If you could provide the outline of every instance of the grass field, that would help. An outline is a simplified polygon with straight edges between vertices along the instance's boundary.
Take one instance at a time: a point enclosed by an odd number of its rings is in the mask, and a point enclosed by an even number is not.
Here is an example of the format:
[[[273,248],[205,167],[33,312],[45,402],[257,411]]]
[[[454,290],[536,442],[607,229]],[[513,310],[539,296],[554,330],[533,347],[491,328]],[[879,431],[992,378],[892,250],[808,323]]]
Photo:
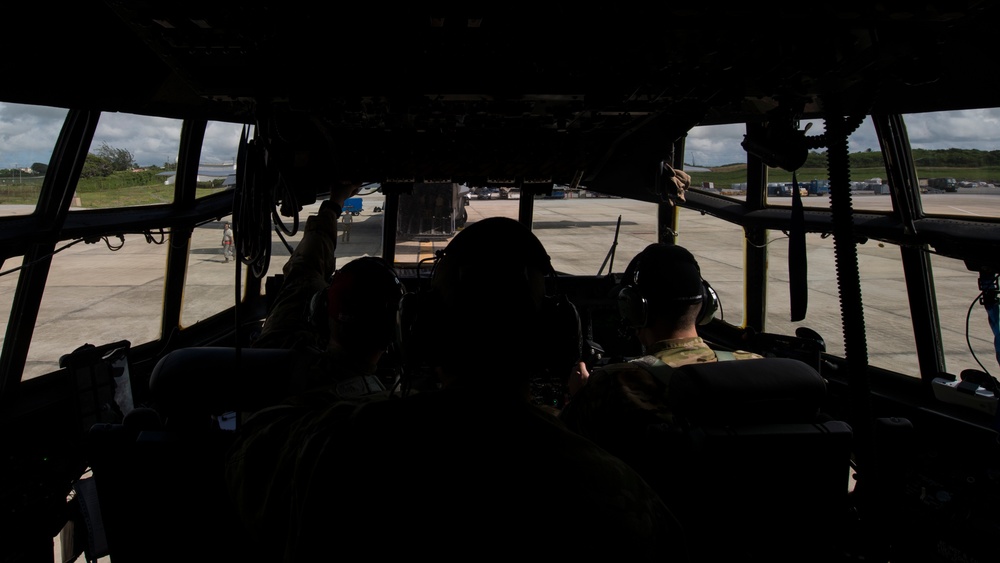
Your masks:
[[[173,201],[175,185],[164,185],[159,179],[151,180],[149,176],[139,177],[125,171],[106,178],[82,179],[75,192],[82,208],[108,208],[169,203]],[[30,177],[11,183],[0,183],[0,204],[20,204],[33,205],[37,203],[43,177]],[[982,167],[978,168],[929,168],[917,169],[920,178],[943,177],[952,177],[959,181],[975,181],[1000,182],[1000,167]],[[690,171],[693,185],[699,186],[706,182],[712,182],[717,189],[727,189],[734,184],[746,182],[746,165],[731,165],[706,171]],[[797,171],[797,180],[802,183],[827,178],[827,170],[823,168],[803,168]],[[885,170],[881,168],[856,168],[851,171],[851,179],[859,181],[877,177],[885,179]],[[769,181],[785,183],[792,181],[792,173],[779,169],[769,169]],[[199,186],[198,197],[203,197],[224,189],[208,183]]]
[[[996,182],[1000,181],[1000,167],[983,167],[979,168],[917,168],[919,178],[952,177],[958,180]],[[709,172],[691,171],[692,185],[700,185],[704,182],[713,182],[716,188],[725,189],[734,184],[746,182],[746,165],[732,165],[732,166],[716,168]],[[886,179],[885,168],[853,168],[851,172],[851,181],[861,181],[876,177]],[[826,179],[828,176],[826,168],[803,168],[797,171],[797,180],[802,183],[817,179]],[[779,169],[769,169],[769,181],[783,183],[792,181],[792,173]]]
[[[128,181],[104,178],[84,180],[78,185],[75,195],[79,200],[80,208],[110,208],[171,203],[174,198],[175,185],[166,185],[161,182],[128,185]],[[38,202],[42,181],[41,176],[24,180],[14,184],[0,184],[0,204],[16,204],[33,205]],[[203,185],[199,184],[198,197],[203,197],[225,189],[207,184]]]

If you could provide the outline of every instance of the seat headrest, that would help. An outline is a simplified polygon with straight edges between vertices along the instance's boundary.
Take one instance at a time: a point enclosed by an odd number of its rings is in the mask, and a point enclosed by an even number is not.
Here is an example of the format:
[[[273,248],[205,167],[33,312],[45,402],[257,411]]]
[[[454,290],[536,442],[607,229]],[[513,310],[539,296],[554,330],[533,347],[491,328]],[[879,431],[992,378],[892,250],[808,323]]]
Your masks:
[[[150,393],[157,410],[167,416],[175,414],[202,415],[217,415],[237,411],[252,411],[284,397],[290,382],[288,376],[303,352],[286,349],[267,349],[219,347],[194,347],[175,350],[162,357],[152,371],[149,384]]]
[[[684,365],[676,369],[671,375],[668,401],[675,416],[695,425],[719,425],[785,423],[814,423],[826,398],[826,382],[814,368],[802,361],[788,358],[762,358],[755,359]]]

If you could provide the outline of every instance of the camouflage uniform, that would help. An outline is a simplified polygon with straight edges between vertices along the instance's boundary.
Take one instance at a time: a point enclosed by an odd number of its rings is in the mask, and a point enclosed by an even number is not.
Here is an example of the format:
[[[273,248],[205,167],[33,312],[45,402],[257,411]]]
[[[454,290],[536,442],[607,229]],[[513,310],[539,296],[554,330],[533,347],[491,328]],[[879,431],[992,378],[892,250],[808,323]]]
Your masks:
[[[566,429],[553,414],[529,403],[517,375],[498,371],[494,357],[508,342],[498,341],[458,363],[436,356],[432,365],[447,364],[453,382],[437,390],[366,402],[358,406],[339,403],[322,422],[298,432],[300,459],[293,474],[291,526],[286,561],[330,560],[368,550],[380,560],[432,558],[435,562],[484,559],[563,558],[572,560],[677,561],[686,560],[684,534],[665,504],[633,469],[582,437]],[[452,251],[478,235],[506,249],[526,228],[513,220],[490,218],[464,229],[447,248]],[[436,270],[441,291],[455,290],[454,281],[476,288],[482,277],[524,275],[522,268],[467,268],[458,276],[461,266]],[[448,305],[431,311],[446,316],[454,310]],[[448,336],[438,329],[427,334],[429,340]],[[511,318],[486,318],[491,323],[511,322]],[[513,296],[508,302],[517,307],[521,298]],[[534,366],[523,366],[519,372],[530,372]]]
[[[283,267],[284,281],[254,348],[290,348],[302,351],[295,365],[275,377],[284,377],[285,397],[275,397],[275,404],[253,413],[242,423],[236,442],[229,452],[226,467],[226,478],[231,497],[256,551],[264,556],[260,560],[282,561],[289,534],[295,533],[292,515],[296,511],[299,484],[309,480],[297,477],[301,471],[310,471],[325,439],[342,427],[355,403],[380,395],[385,390],[375,375],[376,365],[358,363],[327,347],[327,342],[314,322],[310,322],[310,304],[314,295],[325,289],[336,267],[335,255],[339,206],[327,200],[321,207],[319,213],[307,219],[302,240]],[[324,436],[322,440],[313,440],[316,435]]]
[[[669,423],[673,420],[666,406],[667,384],[657,379],[639,364],[644,363],[650,366],[656,359],[672,367],[688,364],[719,361],[716,353],[699,337],[658,341],[646,349],[647,355],[630,361],[601,367],[591,373],[586,383],[560,412],[560,418],[569,428],[599,443],[607,441],[624,432],[640,431],[641,427],[650,424]],[[737,350],[732,356],[737,360],[760,358],[757,354]]]
[[[317,561],[346,547],[370,546],[380,557],[417,559],[430,556],[437,561],[475,560],[483,558],[522,559],[528,554],[545,559],[589,560],[603,558],[625,561],[686,561],[685,535],[664,503],[635,471],[588,440],[567,430],[555,416],[515,396],[492,393],[488,386],[452,388],[366,404],[352,412],[350,433],[325,441],[309,489],[303,490],[304,504],[293,561]]]
[[[342,210],[335,202],[327,201],[322,204],[318,213],[308,218],[303,231],[303,237],[283,267],[284,278],[280,291],[264,322],[261,334],[253,345],[258,348],[326,349],[328,342],[320,340],[315,326],[309,320],[309,308],[312,297],[327,286],[336,268],[337,223]]]
[[[716,353],[700,337],[659,341],[646,349],[647,355],[628,362],[608,365],[594,370],[584,385],[560,412],[559,417],[570,429],[591,440],[636,468],[653,485],[656,478],[650,477],[648,431],[651,427],[666,428],[672,423],[672,416],[667,406],[669,379],[661,380],[639,364],[650,365],[658,359],[672,368],[687,364],[719,361]],[[762,357],[751,352],[737,351],[732,353],[735,361]]]

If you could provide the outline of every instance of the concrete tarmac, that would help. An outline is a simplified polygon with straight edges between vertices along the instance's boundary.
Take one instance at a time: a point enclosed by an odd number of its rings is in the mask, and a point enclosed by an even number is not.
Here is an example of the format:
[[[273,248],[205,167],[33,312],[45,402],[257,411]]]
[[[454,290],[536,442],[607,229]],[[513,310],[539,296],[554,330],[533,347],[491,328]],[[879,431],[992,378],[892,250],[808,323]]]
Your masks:
[[[49,356],[38,360],[42,368],[54,369],[59,354],[88,341],[100,345],[123,335],[138,337],[149,323],[145,316],[100,318],[121,310],[121,306],[105,309],[109,301],[136,299],[134,307],[143,307],[140,296],[157,304],[163,281],[164,248],[153,244],[128,244],[130,266],[121,269],[118,255],[101,246],[77,244],[52,266],[54,300],[47,297],[46,317],[63,320],[79,316],[86,330],[70,330],[65,323],[40,321],[35,336]],[[615,260],[605,271],[621,272],[633,254],[655,239],[655,205],[612,197],[535,201],[535,229],[561,272],[591,276],[607,265],[610,248],[617,248]],[[859,246],[872,363],[905,372],[915,369],[915,353],[898,250],[872,242]],[[775,313],[768,331],[790,333],[800,324],[814,328],[827,338],[828,351],[836,352],[843,344],[831,241],[817,235],[807,237],[810,301],[806,323],[790,323],[787,319],[787,244],[780,233],[772,233],[769,251]],[[743,243],[737,227],[692,211],[682,210],[680,241],[697,255],[705,276],[723,299],[725,320],[739,325],[743,287],[742,257]],[[977,367],[966,346],[966,325],[970,322],[969,305],[976,297],[976,274],[968,271],[961,262],[937,257],[932,261],[950,372]],[[223,263],[219,241],[221,226],[228,217],[196,230],[193,239],[187,294],[192,296],[186,308],[212,313],[232,298],[233,264]],[[384,213],[374,210],[385,206],[381,193],[364,196],[364,211],[353,220],[349,239],[342,237],[337,246],[340,264],[359,256],[381,254]],[[1000,217],[1000,188],[994,192],[925,195],[922,199],[926,212],[959,216]],[[441,236],[409,241],[397,247],[397,260],[414,264],[444,247],[450,238]],[[468,209],[470,222],[497,215],[517,217],[518,200],[472,200]],[[978,313],[971,317],[971,339],[979,359],[992,359],[992,337]],[[891,209],[891,197],[857,193],[853,200],[856,210],[885,211]],[[279,273],[290,252],[285,243],[273,234],[268,274]],[[7,319],[17,275],[0,276],[0,318]],[[808,197],[805,206],[829,205],[827,197]],[[302,209],[301,224],[319,209],[318,203]],[[292,248],[301,238],[301,232],[287,239]],[[90,314],[81,313],[81,301],[86,302]],[[119,327],[111,333],[101,332],[109,325]],[[131,292],[115,293],[118,287],[131,288]],[[7,263],[2,268],[8,270],[19,265]],[[0,214],[13,214],[0,206]],[[150,289],[135,293],[137,287]]]
[[[158,338],[158,319],[163,286],[166,245],[143,241],[141,235],[129,235],[123,248],[112,252],[106,243],[77,244],[60,252],[54,260],[24,377],[30,377],[56,369],[59,357],[85,343],[99,345],[125,338],[135,345]],[[615,198],[569,198],[556,200],[535,200],[534,228],[559,271],[574,276],[623,271],[631,256],[656,239],[655,204]],[[859,247],[866,303],[880,318],[869,326],[883,350],[875,350],[889,366],[910,365],[915,359],[898,250],[871,242]],[[724,319],[738,325],[742,322],[744,240],[738,227],[696,212],[682,209],[678,241],[697,255],[705,278],[711,282],[724,303]],[[193,235],[182,320],[187,326],[234,302],[235,263],[223,263],[220,241],[224,218],[197,229]],[[835,352],[843,342],[831,239],[813,235],[806,237],[811,295],[807,324],[827,337],[829,350]],[[955,354],[965,354],[961,367],[974,367],[965,342],[968,307],[977,294],[976,276],[959,261],[934,257],[935,277],[947,347]],[[353,219],[349,240],[342,236],[338,244],[339,264],[360,256],[382,254],[383,197],[378,193],[363,196],[364,210]],[[923,195],[925,211],[958,216],[1000,217],[1000,190]],[[787,244],[779,231],[770,236],[769,251],[775,313],[767,329],[774,332],[794,331],[796,324],[787,321]],[[416,237],[396,246],[396,258],[401,267],[427,259],[447,244],[449,236]],[[299,232],[285,241],[272,233],[267,275],[277,274],[300,238],[306,218],[318,210],[318,202],[301,210]],[[519,200],[472,199],[467,209],[470,223],[495,214],[516,218]],[[8,321],[20,261],[8,259],[0,281],[0,320]],[[887,211],[892,207],[889,195],[856,194],[852,201],[858,210]],[[992,337],[973,321],[972,335],[977,356],[992,351]],[[830,205],[827,197],[804,197],[805,206]],[[239,273],[243,281],[249,273],[244,265]],[[909,346],[884,345],[909,340]],[[776,202],[790,204],[788,197]],[[12,212],[0,207],[0,214]]]

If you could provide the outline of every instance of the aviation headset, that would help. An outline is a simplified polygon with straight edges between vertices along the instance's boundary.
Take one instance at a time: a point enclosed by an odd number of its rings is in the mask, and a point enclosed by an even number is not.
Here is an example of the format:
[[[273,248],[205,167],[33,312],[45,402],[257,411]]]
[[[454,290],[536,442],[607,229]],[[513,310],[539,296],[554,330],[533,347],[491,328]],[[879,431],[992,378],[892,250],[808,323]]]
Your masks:
[[[711,285],[700,276],[700,268],[692,254],[681,246],[664,243],[653,243],[635,256],[626,269],[622,279],[622,287],[617,296],[619,312],[624,323],[632,328],[648,327],[652,311],[666,307],[681,307],[689,304],[702,303],[697,318],[697,325],[706,325],[714,318],[719,306],[718,297]]]
[[[405,287],[392,268],[381,257],[365,256],[351,261],[335,272],[328,286],[314,295],[310,302],[309,320],[312,325],[329,340],[329,319],[334,319],[366,341],[384,342],[388,345],[396,341],[399,335],[398,326],[398,312],[400,301],[406,293]]]
[[[472,371],[516,364],[522,366],[529,362],[552,374],[564,375],[581,356],[582,336],[579,313],[564,294],[548,295],[545,289],[545,278],[556,276],[543,245],[527,227],[510,218],[491,217],[472,224],[460,232],[443,251],[435,265],[429,287],[404,296],[400,305],[400,338],[405,359],[409,365],[429,367],[466,362]],[[509,345],[511,362],[495,357],[505,344]],[[500,298],[476,294],[480,292],[510,292]],[[518,312],[523,305],[528,314],[521,318]],[[497,339],[483,345],[481,338]],[[527,307],[533,300],[537,307]],[[507,249],[515,250],[511,257]]]

